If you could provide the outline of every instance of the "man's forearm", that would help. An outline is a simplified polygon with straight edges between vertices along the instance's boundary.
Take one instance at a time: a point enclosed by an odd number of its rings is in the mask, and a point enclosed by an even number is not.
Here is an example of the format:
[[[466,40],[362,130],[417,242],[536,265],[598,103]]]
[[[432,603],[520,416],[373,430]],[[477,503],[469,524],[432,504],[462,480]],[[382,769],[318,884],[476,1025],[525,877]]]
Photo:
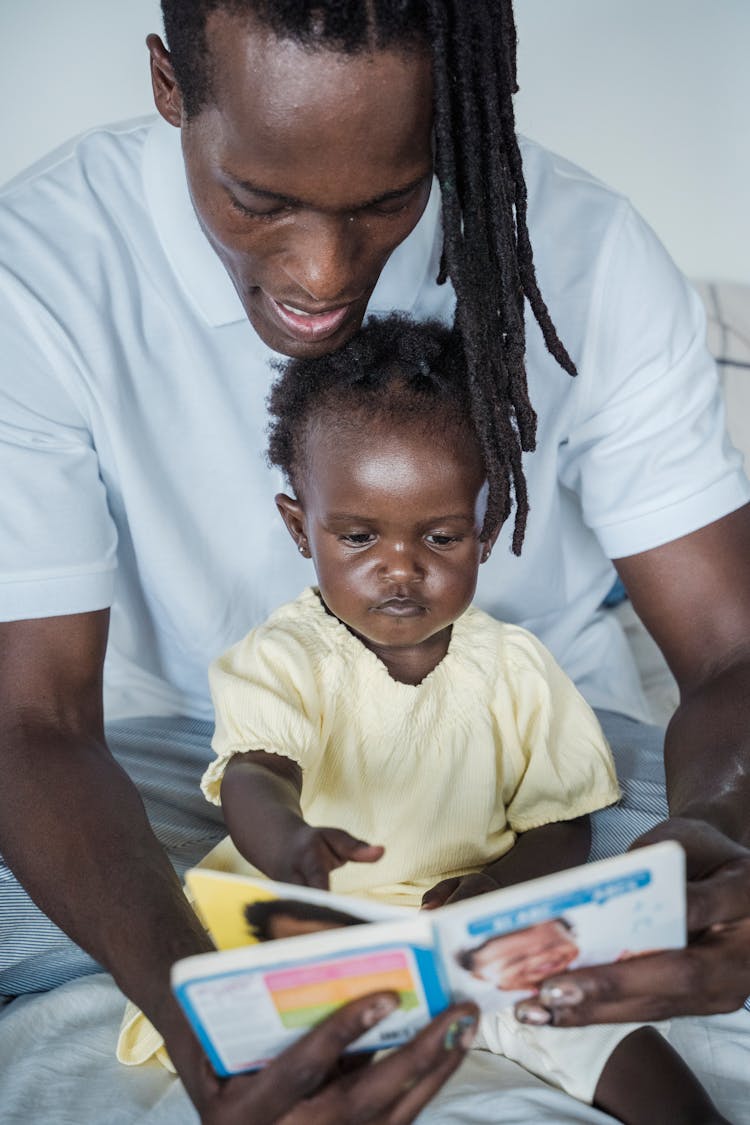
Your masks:
[[[177,958],[212,948],[148,822],[141,800],[132,782],[99,739],[56,731],[47,724],[20,720],[12,725],[0,722],[0,752],[5,780],[0,792],[0,851],[41,909],[112,974],[124,992],[136,1002],[167,1038],[181,1032],[181,1020],[169,987],[169,968]]]
[[[665,748],[665,760],[669,808],[672,815],[704,819],[739,842],[750,846],[750,668],[750,660],[736,663],[692,689],[683,690],[681,702],[667,729]]]

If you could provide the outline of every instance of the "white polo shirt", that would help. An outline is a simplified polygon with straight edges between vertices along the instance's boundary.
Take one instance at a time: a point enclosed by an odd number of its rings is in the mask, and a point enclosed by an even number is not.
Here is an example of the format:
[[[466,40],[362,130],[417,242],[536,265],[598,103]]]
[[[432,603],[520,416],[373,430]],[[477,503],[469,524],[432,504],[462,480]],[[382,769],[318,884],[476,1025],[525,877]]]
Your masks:
[[[107,717],[155,714],[211,715],[206,670],[210,661],[313,579],[312,567],[293,548],[272,501],[282,482],[264,463],[267,394],[274,356],[251,328],[229,278],[202,233],[187,195],[178,132],[159,120],[94,131],[13,181],[0,200],[0,619],[23,619],[113,608],[105,675]],[[638,716],[645,713],[637,678],[617,626],[597,611],[614,575],[608,559],[647,550],[713,521],[750,500],[750,487],[726,438],[715,373],[704,345],[703,309],[651,232],[620,196],[531,142],[523,142],[532,234],[541,291],[580,374],[573,380],[549,357],[533,318],[527,317],[530,392],[540,418],[538,451],[524,458],[532,508],[522,559],[511,556],[509,525],[481,573],[477,603],[500,618],[527,626],[547,644],[592,703]],[[421,222],[389,260],[373,295],[370,311],[452,317],[453,291],[435,284],[441,245],[439,194],[435,188]]]

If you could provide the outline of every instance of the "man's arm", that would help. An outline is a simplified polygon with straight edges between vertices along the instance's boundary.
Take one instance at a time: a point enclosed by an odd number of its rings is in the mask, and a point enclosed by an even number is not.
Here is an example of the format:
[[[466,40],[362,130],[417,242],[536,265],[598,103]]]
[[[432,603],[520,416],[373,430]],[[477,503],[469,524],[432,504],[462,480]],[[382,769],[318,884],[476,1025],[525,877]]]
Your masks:
[[[0,790],[0,851],[39,907],[97,960],[170,1040],[185,1039],[185,1025],[169,988],[169,968],[177,958],[212,948],[149,824],[137,790],[105,746],[101,682],[109,613],[103,611],[62,617],[0,624],[0,763],[4,780]]]
[[[522,1002],[517,1013],[530,1022],[566,1025],[650,1019],[736,1010],[750,993],[750,963],[746,954],[750,938],[750,789],[750,504],[692,534],[656,549],[615,562],[637,612],[663,652],[680,688],[680,704],[666,732],[665,759],[670,820],[643,836],[642,843],[671,838],[683,844],[687,853],[689,946],[686,951],[640,958],[636,961],[572,972],[544,983],[538,1001]]]
[[[671,815],[706,820],[735,840],[750,846],[750,589],[750,504],[704,528],[660,548],[615,562],[635,609],[663,653],[680,687],[680,703],[666,731],[665,756],[668,801]]]

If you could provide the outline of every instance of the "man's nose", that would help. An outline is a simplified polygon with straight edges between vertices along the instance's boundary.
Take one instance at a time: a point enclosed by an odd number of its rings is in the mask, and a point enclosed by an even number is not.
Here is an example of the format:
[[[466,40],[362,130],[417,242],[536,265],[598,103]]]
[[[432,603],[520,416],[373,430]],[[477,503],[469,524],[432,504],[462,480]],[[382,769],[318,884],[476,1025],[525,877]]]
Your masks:
[[[356,229],[357,223],[343,216],[312,216],[300,221],[290,233],[290,250],[283,263],[284,271],[300,292],[304,291],[315,304],[329,308],[349,303],[361,295],[360,290],[364,288],[357,275],[362,259],[359,233]]]

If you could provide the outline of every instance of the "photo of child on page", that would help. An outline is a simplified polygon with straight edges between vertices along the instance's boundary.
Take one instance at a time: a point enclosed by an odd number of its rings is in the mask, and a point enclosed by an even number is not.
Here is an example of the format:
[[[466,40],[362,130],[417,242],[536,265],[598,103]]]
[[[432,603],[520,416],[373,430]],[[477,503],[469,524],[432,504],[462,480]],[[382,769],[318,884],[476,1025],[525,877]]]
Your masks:
[[[265,942],[338,928],[363,924],[366,920],[320,904],[290,899],[272,899],[249,904],[245,907],[244,914],[251,938],[255,941]]]
[[[531,991],[545,979],[570,967],[577,959],[580,953],[571,924],[563,917],[538,923],[514,932],[492,936],[476,947],[461,951],[457,957],[458,964],[477,978],[503,991]]]
[[[216,714],[215,759],[203,777],[204,794],[222,807],[230,838],[216,848],[215,865],[227,871],[355,894],[398,905],[429,909],[584,863],[590,850],[587,815],[619,799],[611,754],[592,710],[544,646],[525,629],[495,620],[472,606],[480,565],[488,559],[507,514],[502,502],[510,452],[487,444],[487,429],[470,408],[463,350],[446,326],[393,315],[369,324],[336,354],[289,362],[271,393],[269,461],[282,471],[290,489],[275,500],[298,551],[314,563],[318,584],[278,610],[213,664],[210,679]],[[628,1122],[652,1122],[654,1098],[668,1097],[701,1119],[719,1121],[705,1092],[668,1043],[653,1029],[623,1024],[574,1030],[522,1027],[508,1011],[488,1014],[481,1025],[480,1045],[503,1052],[544,1079]],[[627,1077],[635,1068],[642,1077],[637,1090]]]

